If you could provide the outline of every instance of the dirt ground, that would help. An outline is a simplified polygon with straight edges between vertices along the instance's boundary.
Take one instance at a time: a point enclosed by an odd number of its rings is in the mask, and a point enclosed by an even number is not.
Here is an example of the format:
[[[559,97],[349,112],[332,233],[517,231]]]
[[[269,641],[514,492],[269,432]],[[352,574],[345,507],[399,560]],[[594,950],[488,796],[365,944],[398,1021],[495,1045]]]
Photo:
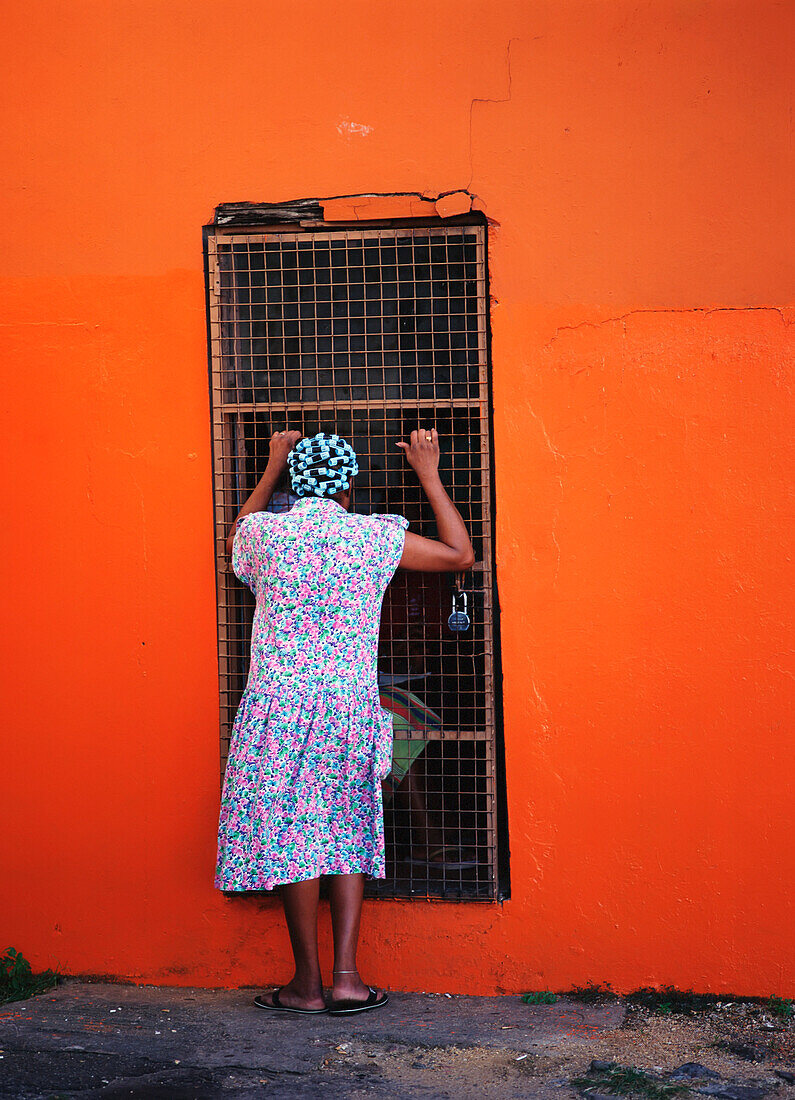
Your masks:
[[[145,1100],[211,1100],[216,1097],[431,1098],[589,1098],[593,1100],[621,1089],[628,1096],[709,1096],[732,1100],[757,1100],[765,1095],[795,1100],[795,1019],[781,1019],[763,1006],[747,1002],[722,1003],[693,1016],[662,1015],[622,998],[588,1002],[561,995],[552,1005],[526,1005],[517,997],[485,998],[393,993],[386,1008],[347,1019],[324,1016],[307,1018],[264,1012],[251,1005],[255,990],[201,990],[85,982],[69,979],[53,991],[0,1007],[0,1099],[5,1100],[112,1100],[135,1097]],[[621,1077],[619,1066],[647,1071],[648,1076]],[[681,1077],[666,1076],[685,1064]]]
[[[587,1073],[592,1060],[645,1069],[664,1086],[666,1075],[686,1063],[697,1063],[721,1076],[705,1079],[710,1095],[732,1097],[736,1100],[753,1100],[754,1096],[777,1095],[783,1098],[795,1097],[795,1023],[786,1024],[753,1004],[735,1002],[693,1017],[659,1015],[641,1006],[624,1005],[624,1020],[619,1026],[570,1041],[557,1037],[529,1041],[526,1051],[457,1046],[400,1048],[377,1052],[365,1042],[353,1041],[331,1054],[326,1062],[330,1071],[377,1073],[399,1086],[403,1095],[524,1097],[599,1096],[599,1092],[571,1086],[571,1080]],[[698,1095],[695,1087],[682,1095]],[[689,1078],[697,1088],[701,1078]],[[364,1089],[350,1096],[371,1094]]]

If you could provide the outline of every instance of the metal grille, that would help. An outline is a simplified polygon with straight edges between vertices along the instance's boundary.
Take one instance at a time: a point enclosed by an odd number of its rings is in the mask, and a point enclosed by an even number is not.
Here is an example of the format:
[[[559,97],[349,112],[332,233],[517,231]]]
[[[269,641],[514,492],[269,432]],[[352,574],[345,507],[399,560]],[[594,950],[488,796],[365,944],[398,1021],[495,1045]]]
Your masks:
[[[206,235],[215,482],[222,762],[226,760],[232,724],[247,675],[253,596],[232,574],[223,546],[231,523],[265,467],[271,432],[288,427],[304,432],[336,431],[351,442],[359,458],[355,510],[402,512],[418,534],[436,537],[433,513],[396,442],[418,426],[436,426],[441,439],[441,474],[472,535],[477,561],[466,577],[398,572],[385,595],[379,649],[379,681],[383,705],[395,712],[395,769],[384,787],[388,879],[368,883],[369,894],[396,897],[496,898],[497,892],[495,689],[486,307],[485,230],[481,225],[426,226],[243,232],[212,228]],[[466,593],[471,627],[455,633],[447,625],[458,587]],[[291,507],[287,479],[274,497],[273,509]]]

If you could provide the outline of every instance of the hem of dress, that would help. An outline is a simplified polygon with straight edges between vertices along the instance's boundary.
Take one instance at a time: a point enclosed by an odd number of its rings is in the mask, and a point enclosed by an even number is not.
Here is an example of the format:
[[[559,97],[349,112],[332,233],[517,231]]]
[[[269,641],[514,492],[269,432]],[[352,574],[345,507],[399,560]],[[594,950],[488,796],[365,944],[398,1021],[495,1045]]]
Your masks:
[[[344,874],[355,874],[362,873],[369,879],[386,879],[385,871],[380,871],[371,866],[370,868],[355,867],[349,869],[317,870],[297,878],[266,877],[261,884],[240,886],[236,885],[226,885],[216,877],[214,881],[214,887],[225,893],[240,893],[270,891],[279,886],[308,881],[321,877]]]

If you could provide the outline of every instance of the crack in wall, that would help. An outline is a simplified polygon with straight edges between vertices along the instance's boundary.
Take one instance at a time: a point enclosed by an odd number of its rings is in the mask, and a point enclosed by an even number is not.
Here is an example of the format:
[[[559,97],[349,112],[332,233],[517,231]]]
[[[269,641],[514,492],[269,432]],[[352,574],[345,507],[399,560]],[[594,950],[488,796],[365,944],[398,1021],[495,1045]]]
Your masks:
[[[555,476],[560,487],[561,493],[552,520],[550,533],[552,541],[556,549],[556,563],[552,583],[553,588],[558,578],[561,560],[561,548],[556,536],[555,527],[559,518],[564,488],[563,478],[559,475]],[[529,413],[539,424],[546,444],[555,460],[567,461],[567,456],[558,451],[552,442],[541,418],[531,407],[527,406]]]
[[[540,426],[546,443],[549,449],[555,458],[566,460],[566,456],[557,450],[553,444],[550,438],[543,422],[536,412],[528,406],[528,410],[533,417],[537,420]]]
[[[766,306],[740,306],[736,307],[713,307],[647,308],[631,310],[624,314],[595,321],[586,320],[573,325],[564,325],[557,328],[548,342],[540,350],[547,350],[559,337],[561,333],[575,331],[584,327],[597,328],[606,325],[625,321],[630,317],[646,314],[652,315],[667,314],[700,314],[706,316],[719,312],[773,312],[779,315],[784,325],[788,327],[794,322],[788,320],[784,311],[786,307]]]
[[[470,175],[465,189],[469,194],[469,189],[472,185],[474,173],[473,160],[473,145],[472,134],[474,106],[478,103],[508,103],[512,97],[511,47],[512,43],[520,40],[517,36],[508,40],[506,61],[507,65],[508,93],[506,97],[499,99],[480,97],[473,98],[470,103],[469,120],[469,153]]]

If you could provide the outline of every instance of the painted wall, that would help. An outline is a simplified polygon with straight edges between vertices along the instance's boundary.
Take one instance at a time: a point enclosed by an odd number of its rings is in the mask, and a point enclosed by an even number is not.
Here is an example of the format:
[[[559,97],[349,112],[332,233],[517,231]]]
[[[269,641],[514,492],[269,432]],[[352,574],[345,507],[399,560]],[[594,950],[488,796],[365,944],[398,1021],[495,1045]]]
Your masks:
[[[468,188],[490,216],[498,562],[503,621],[507,763],[513,898],[502,906],[368,902],[361,957],[365,976],[394,988],[487,993],[610,981],[618,991],[668,981],[682,988],[793,996],[792,669],[788,627],[793,317],[791,92],[793,5],[766,0],[471,2],[209,4],[206,0],[35,0],[6,10],[1,47],[5,77],[2,292],[6,675],[0,938],[40,965],[160,983],[226,985],[286,980],[289,950],[276,900],[226,899],[212,886],[219,796],[211,469],[201,233],[217,202]]]

